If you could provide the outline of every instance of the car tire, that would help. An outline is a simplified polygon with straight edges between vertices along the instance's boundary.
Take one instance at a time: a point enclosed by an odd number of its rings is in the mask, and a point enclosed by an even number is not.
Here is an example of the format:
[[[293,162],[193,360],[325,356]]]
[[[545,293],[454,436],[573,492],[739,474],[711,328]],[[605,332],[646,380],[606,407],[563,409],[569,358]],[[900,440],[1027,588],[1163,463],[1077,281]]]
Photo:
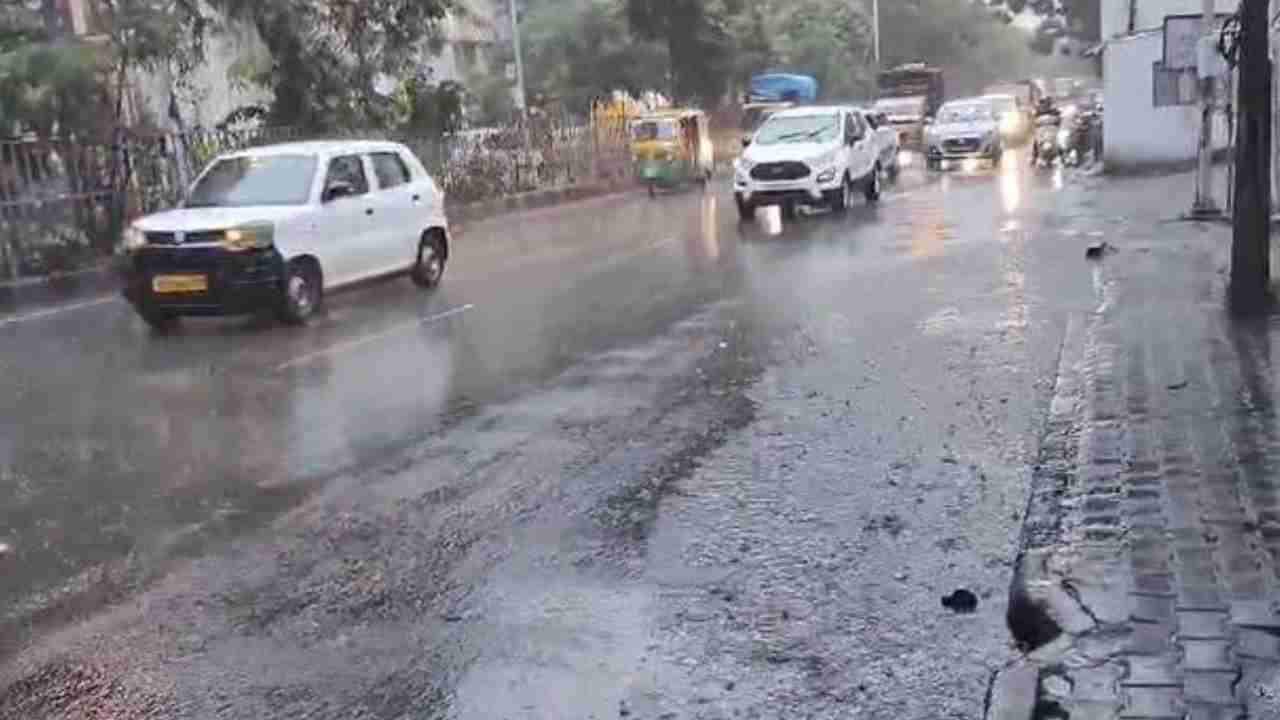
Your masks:
[[[418,286],[425,289],[432,289],[438,287],[443,277],[447,260],[447,254],[440,237],[433,235],[428,235],[420,242],[415,262],[410,273],[411,280]]]
[[[792,201],[786,201],[781,204],[780,211],[782,217],[787,220],[792,220],[796,218],[798,213],[797,204]]]
[[[139,309],[138,314],[149,327],[156,333],[163,334],[170,332],[176,327],[179,321],[179,316],[169,310],[149,309]]]
[[[854,195],[853,185],[846,174],[843,179],[840,189],[834,193],[830,204],[832,211],[838,214],[842,214],[847,212],[852,203]]]
[[[291,325],[305,325],[319,309],[323,301],[323,282],[319,269],[313,262],[303,261],[294,261],[288,265],[278,315],[281,320]]]
[[[881,198],[880,177],[880,166],[877,164],[873,169],[866,180],[864,192],[865,198],[868,203],[875,203]]]
[[[744,201],[740,196],[735,198],[739,217],[742,221],[749,221],[754,219],[755,211],[755,206],[749,202]]]

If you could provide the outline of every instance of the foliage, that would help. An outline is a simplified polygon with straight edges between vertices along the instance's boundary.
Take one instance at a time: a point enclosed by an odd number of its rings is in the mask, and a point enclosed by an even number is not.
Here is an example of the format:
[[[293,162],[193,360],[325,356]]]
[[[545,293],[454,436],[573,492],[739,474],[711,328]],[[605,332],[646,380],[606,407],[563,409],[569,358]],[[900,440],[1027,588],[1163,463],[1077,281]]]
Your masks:
[[[273,91],[272,122],[322,130],[343,127],[384,124],[395,111],[394,103],[376,94],[373,81],[381,72],[397,78],[414,75],[425,54],[439,47],[440,33],[439,24],[455,5],[455,0],[210,0],[213,5],[233,18],[246,20],[255,26],[271,53],[273,63],[254,79]]]
[[[618,88],[637,94],[643,90],[663,86],[667,56],[664,45],[630,36],[625,17],[614,0],[540,0],[532,3],[522,25],[526,65],[526,85],[531,101],[559,105],[573,112],[585,113],[593,100]]]
[[[394,124],[401,131],[419,135],[440,136],[457,130],[462,124],[465,95],[465,89],[457,83],[448,81],[436,85],[423,75],[416,75],[404,83],[396,98],[403,112]]]
[[[826,98],[853,99],[867,96],[874,86],[874,76],[870,61],[873,53],[870,20],[863,13],[854,11],[846,0],[795,0],[789,4],[785,21],[779,29],[776,48],[778,62],[789,69],[815,76]]]
[[[728,90],[728,81],[734,74],[734,60],[735,42],[730,30],[733,18],[743,12],[745,3],[741,0],[623,0],[629,28],[637,38],[660,41],[666,43],[670,78],[670,89],[674,97],[709,104],[715,104]]]
[[[102,115],[104,99],[97,69],[97,58],[92,49],[80,46],[58,46],[48,43],[37,42],[18,45],[6,52],[0,52],[0,137],[32,132],[47,138],[57,133],[74,134],[98,129]]]

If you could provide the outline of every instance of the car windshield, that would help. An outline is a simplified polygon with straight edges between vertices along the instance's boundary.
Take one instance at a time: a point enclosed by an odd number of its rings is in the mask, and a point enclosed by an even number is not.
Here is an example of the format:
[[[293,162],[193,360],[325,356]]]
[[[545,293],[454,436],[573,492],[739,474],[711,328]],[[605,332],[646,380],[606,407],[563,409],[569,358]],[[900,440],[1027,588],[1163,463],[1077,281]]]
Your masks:
[[[937,119],[938,123],[963,123],[990,120],[993,112],[988,104],[976,104],[954,105],[944,106],[939,113]]]
[[[637,141],[672,140],[677,136],[676,122],[663,120],[661,121],[644,121],[638,122],[633,126],[632,135],[633,139]]]
[[[832,140],[839,135],[839,117],[834,114],[816,114],[814,115],[789,115],[772,117],[761,127],[755,138],[755,143],[761,145],[809,142],[820,142]]]
[[[309,198],[317,164],[317,157],[310,155],[267,155],[263,156],[238,156],[219,160],[202,176],[193,188],[185,205],[189,208],[214,207],[278,206],[305,204]]]

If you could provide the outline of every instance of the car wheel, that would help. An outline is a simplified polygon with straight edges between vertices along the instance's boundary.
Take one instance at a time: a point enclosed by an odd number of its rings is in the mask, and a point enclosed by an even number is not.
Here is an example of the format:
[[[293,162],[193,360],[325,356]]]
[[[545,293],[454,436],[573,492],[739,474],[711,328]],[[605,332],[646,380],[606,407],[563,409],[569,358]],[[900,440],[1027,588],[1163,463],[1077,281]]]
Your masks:
[[[797,206],[795,202],[787,201],[782,203],[780,210],[783,218],[789,220],[795,219],[797,215]]]
[[[319,270],[312,262],[296,261],[288,265],[279,315],[281,319],[290,324],[299,325],[305,324],[317,311],[322,303],[323,295],[322,279]]]
[[[754,205],[745,201],[740,196],[735,198],[739,216],[742,221],[749,221],[754,219],[755,209]]]
[[[880,181],[880,168],[878,163],[873,169],[867,180],[864,193],[867,202],[872,203],[877,202],[880,198],[881,194]]]
[[[179,319],[175,313],[169,311],[147,308],[149,309],[139,309],[138,314],[153,331],[163,334],[172,331],[178,323]]]
[[[440,284],[445,270],[446,260],[445,251],[439,238],[434,236],[429,236],[421,241],[418,249],[417,258],[410,275],[414,283],[420,287],[427,289],[435,288]]]
[[[842,213],[846,212],[853,202],[854,193],[853,184],[845,174],[841,187],[835,194],[831,204],[833,212]]]

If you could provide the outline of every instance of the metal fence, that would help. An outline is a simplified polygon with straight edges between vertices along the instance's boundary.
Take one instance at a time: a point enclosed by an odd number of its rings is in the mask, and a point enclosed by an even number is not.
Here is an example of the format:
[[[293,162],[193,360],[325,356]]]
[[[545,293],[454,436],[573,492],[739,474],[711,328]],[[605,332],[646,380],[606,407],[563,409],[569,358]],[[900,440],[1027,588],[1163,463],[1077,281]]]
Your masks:
[[[218,154],[271,143],[314,138],[291,128],[269,127],[256,129],[143,134],[119,130],[109,141],[23,139],[0,141],[0,280],[68,271],[99,261],[114,250],[123,227],[131,218],[180,203],[191,180]],[[347,132],[341,136],[397,140],[412,148],[445,191],[450,204],[477,202],[532,191],[622,176],[629,169],[625,133],[599,131],[563,120],[541,120],[434,137],[379,131]]]

